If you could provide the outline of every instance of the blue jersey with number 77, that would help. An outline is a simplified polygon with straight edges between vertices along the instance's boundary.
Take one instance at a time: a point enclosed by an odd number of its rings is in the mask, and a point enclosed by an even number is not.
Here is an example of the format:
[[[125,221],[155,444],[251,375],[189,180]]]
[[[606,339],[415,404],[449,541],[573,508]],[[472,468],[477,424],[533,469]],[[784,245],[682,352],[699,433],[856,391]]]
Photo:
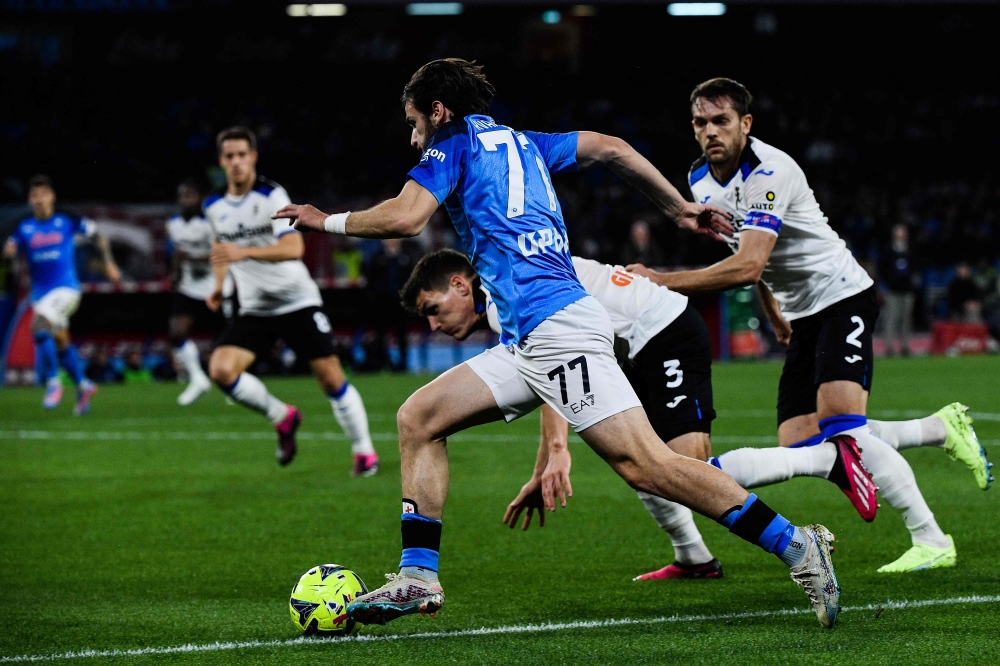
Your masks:
[[[551,134],[514,131],[484,115],[473,115],[443,125],[432,138],[419,163],[408,176],[432,193],[446,207],[464,249],[496,305],[504,344],[518,344],[543,320],[587,295],[574,270],[561,209],[550,180],[550,174],[576,169],[577,133]]]

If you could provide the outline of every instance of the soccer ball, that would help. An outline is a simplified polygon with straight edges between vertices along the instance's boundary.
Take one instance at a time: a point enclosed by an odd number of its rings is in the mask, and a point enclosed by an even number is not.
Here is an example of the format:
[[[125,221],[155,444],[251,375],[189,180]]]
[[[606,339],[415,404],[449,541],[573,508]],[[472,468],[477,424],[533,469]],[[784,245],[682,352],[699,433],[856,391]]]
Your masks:
[[[293,623],[306,635],[337,636],[346,636],[357,632],[363,626],[349,618],[346,611],[349,603],[356,597],[369,591],[359,576],[345,567],[334,564],[327,564],[313,567],[301,577],[291,593],[289,609]]]

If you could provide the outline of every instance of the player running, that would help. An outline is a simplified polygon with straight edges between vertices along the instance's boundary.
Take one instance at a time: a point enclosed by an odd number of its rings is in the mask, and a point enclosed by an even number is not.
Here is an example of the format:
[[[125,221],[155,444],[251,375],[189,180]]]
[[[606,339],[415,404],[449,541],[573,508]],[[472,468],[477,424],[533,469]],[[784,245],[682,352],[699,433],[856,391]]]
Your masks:
[[[740,83],[718,77],[699,85],[690,96],[695,136],[704,153],[689,172],[689,185],[696,201],[717,205],[733,216],[738,232],[725,240],[735,255],[703,270],[658,274],[638,264],[628,268],[678,292],[719,291],[757,283],[771,324],[788,350],[779,386],[777,410],[779,445],[787,447],[813,447],[839,434],[855,438],[866,466],[887,502],[902,513],[914,545],[897,560],[878,569],[881,573],[905,572],[956,565],[954,540],[940,529],[917,486],[913,472],[895,448],[918,445],[938,445],[971,468],[980,487],[986,489],[991,481],[985,454],[976,437],[965,407],[956,403],[923,420],[907,422],[869,422],[865,414],[873,377],[872,331],[879,312],[874,283],[827,222],[800,167],[788,155],[749,135],[753,119],[748,110],[752,97]],[[762,484],[784,479],[791,468],[755,466],[746,470],[746,461],[735,452],[720,457],[713,463],[736,476],[755,475]],[[831,468],[836,462],[827,456],[824,463]]]
[[[278,337],[286,342],[299,357],[308,361],[321,386],[330,399],[334,415],[350,440],[354,457],[353,476],[373,476],[378,470],[378,458],[370,437],[366,412],[360,393],[346,380],[334,346],[331,324],[323,311],[319,289],[301,260],[304,250],[302,235],[283,223],[272,221],[271,215],[290,203],[287,193],[278,185],[256,175],[258,154],[255,134],[246,128],[234,127],[220,132],[217,138],[219,162],[226,174],[227,188],[208,197],[204,203],[205,217],[211,225],[215,242],[210,253],[215,283],[207,302],[211,310],[218,310],[223,301],[223,286],[227,272],[231,272],[238,292],[239,312],[222,335],[209,361],[210,378],[233,400],[268,417],[278,434],[277,459],[280,465],[288,465],[297,453],[295,434],[303,419],[298,409],[272,396],[260,379],[246,371],[260,353],[267,354]]]
[[[46,387],[42,405],[47,409],[55,409],[63,398],[63,387],[59,374],[60,364],[68,372],[77,390],[77,400],[73,411],[78,417],[89,412],[91,399],[97,390],[96,384],[86,377],[77,348],[70,342],[69,319],[79,306],[81,295],[75,260],[76,236],[84,236],[100,251],[106,276],[115,283],[120,282],[121,274],[112,257],[108,243],[97,231],[93,221],[72,214],[55,210],[56,194],[51,180],[45,175],[36,175],[29,180],[29,202],[33,213],[22,219],[5,245],[5,256],[12,259],[20,252],[26,258],[31,278],[31,301],[34,313],[31,325],[38,355],[42,381]]]
[[[644,193],[681,226],[710,234],[727,227],[709,208],[686,202],[650,163],[620,139],[586,132],[555,135],[516,131],[498,124],[487,115],[494,90],[478,66],[460,59],[444,59],[423,65],[405,86],[402,100],[413,146],[423,155],[399,195],[367,211],[327,215],[311,206],[288,205],[274,216],[293,219],[297,227],[362,237],[403,237],[417,235],[443,202],[481,280],[496,304],[504,344],[511,350],[517,370],[509,396],[535,395],[561,414],[600,456],[635,489],[681,503],[721,522],[735,534],[780,557],[791,569],[793,579],[805,588],[822,626],[833,627],[839,610],[839,589],[830,558],[831,534],[823,526],[795,527],[714,467],[674,453],[657,438],[635,394],[615,360],[612,346],[613,326],[605,310],[581,286],[570,259],[566,229],[549,174],[603,163]],[[354,600],[347,612],[365,625],[384,623],[409,613],[435,613],[445,601],[438,573],[443,511],[448,489],[447,436],[474,425],[503,419],[516,405],[499,403],[488,385],[465,363],[447,372],[411,396],[398,412],[403,500],[402,532],[403,550],[399,574],[388,574],[389,583]]]
[[[181,212],[167,220],[166,227],[175,284],[175,293],[169,323],[169,333],[175,356],[187,373],[189,384],[176,400],[180,406],[188,406],[211,389],[211,382],[202,368],[198,348],[188,336],[195,322],[219,318],[207,308],[206,302],[215,289],[214,275],[209,258],[213,241],[212,227],[202,215],[201,194],[196,183],[190,180],[178,185],[178,203]]]
[[[626,272],[623,268],[572,256],[573,266],[583,287],[604,307],[612,321],[616,338],[627,344],[627,359],[622,365],[657,435],[676,453],[704,461],[711,456],[711,424],[715,417],[711,376],[711,345],[707,325],[685,296],[655,285],[646,278]],[[462,340],[475,330],[489,328],[501,335],[496,306],[465,255],[451,250],[440,250],[421,258],[400,294],[405,307],[427,319],[431,328]],[[543,508],[555,512],[557,494],[565,508],[567,495],[572,495],[570,480],[571,457],[567,448],[568,424],[556,411],[543,404],[540,446],[534,472],[505,513],[504,522],[514,528],[523,510],[528,509],[522,528],[527,530],[534,510],[538,509],[540,525],[544,525]],[[638,490],[641,501],[672,542],[677,561],[633,580],[722,577],[722,565],[711,555],[686,507]],[[489,386],[498,404],[517,405],[503,415],[509,423],[542,402],[530,390],[523,396],[507,395],[512,387],[520,387],[513,355],[501,345],[468,362],[471,369]],[[839,461],[833,472],[813,473],[837,484],[869,521],[875,517],[875,487],[861,465],[860,456],[851,438],[838,438],[824,444]],[[786,459],[813,456],[810,449],[777,449]],[[748,449],[766,455],[773,453],[766,449]],[[861,474],[845,474],[856,465]]]

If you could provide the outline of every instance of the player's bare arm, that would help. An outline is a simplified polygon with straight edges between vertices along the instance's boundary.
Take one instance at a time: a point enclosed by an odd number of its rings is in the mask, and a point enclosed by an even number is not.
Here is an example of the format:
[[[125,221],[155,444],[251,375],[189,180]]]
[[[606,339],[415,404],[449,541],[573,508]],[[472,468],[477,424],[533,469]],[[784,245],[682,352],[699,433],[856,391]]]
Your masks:
[[[8,239],[5,243],[3,253],[4,258],[10,260],[16,258],[17,252],[17,247],[16,242],[12,239]]]
[[[304,242],[300,233],[286,233],[278,239],[276,244],[264,247],[241,247],[233,244],[219,243],[214,244],[211,251],[210,259],[213,264],[220,263],[232,263],[246,259],[253,259],[261,261],[276,262],[299,259],[304,255]]]
[[[111,252],[110,245],[105,237],[97,231],[92,236],[92,242],[101,255],[106,276],[114,283],[120,283],[122,278],[120,270],[114,260]]]
[[[572,497],[572,487],[570,482],[571,456],[568,450],[568,423],[560,414],[546,404],[541,406],[541,434],[539,448],[534,471],[530,480],[524,485],[516,498],[508,505],[503,522],[513,528],[517,522],[521,513],[526,507],[529,511],[522,526],[522,530],[528,529],[533,511],[537,508],[539,512],[539,524],[544,527],[544,518],[542,507],[549,511],[557,510],[557,496],[563,508],[567,507],[567,497]]]
[[[399,195],[366,210],[347,214],[343,234],[363,238],[405,238],[419,235],[439,205],[433,194],[413,180],[408,180]],[[289,219],[297,230],[330,231],[326,226],[326,220],[330,215],[310,205],[293,205],[283,207],[273,215],[271,219]]]
[[[784,346],[788,346],[791,339],[792,329],[790,324],[784,317],[777,301],[766,285],[762,282],[758,282],[757,286],[765,313],[774,330],[778,342]]]
[[[768,232],[745,229],[741,235],[739,249],[734,255],[703,269],[665,273],[654,271],[640,264],[632,264],[627,267],[628,271],[645,276],[657,284],[685,294],[710,291],[721,291],[758,283],[778,237]]]
[[[726,213],[716,208],[686,201],[678,191],[649,161],[622,139],[593,132],[580,131],[578,135],[577,162],[581,169],[597,163],[603,164],[614,173],[648,197],[658,208],[681,228],[722,240],[721,234],[732,235],[733,229]]]
[[[223,292],[223,286],[229,267],[229,261],[213,261],[212,265],[215,281],[213,292],[206,300],[207,307],[213,311],[218,311],[222,304],[224,299]]]

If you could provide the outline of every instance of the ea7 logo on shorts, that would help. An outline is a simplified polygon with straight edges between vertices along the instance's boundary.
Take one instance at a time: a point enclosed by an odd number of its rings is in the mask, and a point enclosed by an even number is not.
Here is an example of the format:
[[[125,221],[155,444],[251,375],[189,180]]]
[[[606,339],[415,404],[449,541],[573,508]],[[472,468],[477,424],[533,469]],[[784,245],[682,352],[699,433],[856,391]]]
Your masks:
[[[421,162],[423,162],[433,158],[443,163],[445,160],[446,154],[435,147],[424,152],[421,158]]]
[[[549,248],[553,248],[557,252],[569,251],[568,238],[563,236],[556,230],[552,228],[544,228],[538,231],[534,231],[528,234],[520,234],[518,237],[518,246],[523,255],[527,257],[540,253],[546,254]]]
[[[587,394],[578,402],[572,403],[569,405],[574,414],[579,414],[585,407],[593,407],[595,404],[595,398],[593,394]]]

